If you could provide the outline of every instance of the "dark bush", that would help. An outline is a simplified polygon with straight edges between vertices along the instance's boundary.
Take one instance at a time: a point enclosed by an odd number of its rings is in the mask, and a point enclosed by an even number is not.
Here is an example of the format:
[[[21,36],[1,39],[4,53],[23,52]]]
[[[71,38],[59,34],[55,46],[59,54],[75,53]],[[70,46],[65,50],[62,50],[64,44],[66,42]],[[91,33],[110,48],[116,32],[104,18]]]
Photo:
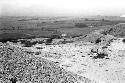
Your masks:
[[[101,42],[101,39],[99,37],[95,42],[96,44]]]
[[[75,26],[76,27],[80,28],[87,27],[88,27],[86,24],[82,23],[76,23]]]
[[[50,38],[54,39],[58,39],[62,37],[58,34],[54,34],[56,35],[51,35]]]
[[[47,38],[46,45],[50,45],[52,43],[53,39],[54,38],[49,38],[48,40]]]
[[[20,40],[21,44],[24,44],[24,47],[30,47],[38,43],[37,41],[32,42],[27,40]]]
[[[34,53],[36,54],[34,55],[38,55],[42,53],[39,51]]]
[[[35,47],[38,49],[44,49],[41,47]]]
[[[15,43],[19,42],[15,39],[13,38],[2,38],[1,40],[0,38],[0,42],[5,43],[8,41]]]
[[[16,78],[12,78],[9,80],[13,83],[16,83],[17,81],[17,79]]]
[[[102,59],[106,57],[107,55],[108,57],[108,54],[102,53],[97,53],[97,56],[94,56],[93,59]]]
[[[64,40],[63,42],[62,40],[62,44],[71,43],[73,43],[73,41],[68,41]]]
[[[125,39],[123,39],[122,42],[125,43]]]

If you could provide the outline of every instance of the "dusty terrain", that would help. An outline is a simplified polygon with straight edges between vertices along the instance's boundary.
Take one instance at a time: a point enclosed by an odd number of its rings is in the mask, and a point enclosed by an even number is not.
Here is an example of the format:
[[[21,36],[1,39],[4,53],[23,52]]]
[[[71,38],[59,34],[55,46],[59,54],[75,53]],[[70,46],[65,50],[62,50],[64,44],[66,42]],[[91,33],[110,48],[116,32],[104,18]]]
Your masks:
[[[123,24],[117,24],[119,25],[114,25],[113,28],[109,28],[96,30],[86,35],[77,36],[72,38],[73,37],[49,38],[42,38],[24,39],[20,39],[15,42],[9,41],[5,43],[0,43],[0,68],[1,66],[0,73],[0,83],[125,83],[125,46],[124,29],[125,25]]]
[[[36,57],[41,57],[47,60],[57,63],[58,66],[65,69],[65,70],[81,76],[84,77],[88,78],[91,80],[92,80],[97,83],[124,83],[125,81],[125,43],[123,42],[124,38],[118,38],[111,35],[105,35],[106,41],[102,40],[99,42],[95,43],[80,41],[76,41],[72,43],[60,44],[47,45],[43,44],[36,44],[31,47],[24,47],[14,44],[8,43],[15,47],[22,48],[29,51],[29,52],[33,52]],[[103,35],[97,31],[96,31],[91,34],[98,35]],[[80,82],[83,83],[85,82]]]

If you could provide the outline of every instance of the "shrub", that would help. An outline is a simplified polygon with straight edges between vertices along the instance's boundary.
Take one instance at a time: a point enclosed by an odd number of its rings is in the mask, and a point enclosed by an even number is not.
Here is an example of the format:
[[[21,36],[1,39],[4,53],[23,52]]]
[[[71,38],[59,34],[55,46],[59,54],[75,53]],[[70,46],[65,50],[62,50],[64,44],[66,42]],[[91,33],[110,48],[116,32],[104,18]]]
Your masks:
[[[93,59],[102,59],[106,57],[107,55],[108,57],[108,54],[102,53],[97,53],[97,56],[94,56]]]
[[[36,44],[37,43],[39,42],[36,41],[32,42],[27,40],[20,40],[21,44],[24,44],[24,47],[30,47]]]
[[[39,51],[34,53],[36,54],[34,55],[38,55],[42,53]]]
[[[125,39],[123,39],[122,42],[125,43]]]
[[[88,27],[86,24],[82,23],[76,23],[75,26],[76,27],[80,28],[87,27]]]

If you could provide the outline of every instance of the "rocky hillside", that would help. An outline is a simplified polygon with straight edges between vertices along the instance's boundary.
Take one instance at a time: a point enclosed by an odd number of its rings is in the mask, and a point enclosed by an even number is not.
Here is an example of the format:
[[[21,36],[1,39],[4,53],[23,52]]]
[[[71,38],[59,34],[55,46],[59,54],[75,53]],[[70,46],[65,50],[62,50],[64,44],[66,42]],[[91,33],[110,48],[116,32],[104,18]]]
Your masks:
[[[98,30],[94,31],[87,35],[73,38],[49,39],[44,38],[26,39],[21,39],[16,42],[14,42],[0,43],[0,83],[125,83],[125,41],[124,36],[121,36],[124,30],[124,24],[120,24],[114,26],[110,28]]]
[[[0,83],[81,83],[85,82],[88,83],[93,81],[85,77],[80,76],[69,71],[67,71],[57,65],[58,64],[54,62],[46,59],[44,58],[39,57],[35,57],[32,53],[32,52],[27,51],[27,50],[12,46],[7,44],[2,44],[1,42],[0,47]]]

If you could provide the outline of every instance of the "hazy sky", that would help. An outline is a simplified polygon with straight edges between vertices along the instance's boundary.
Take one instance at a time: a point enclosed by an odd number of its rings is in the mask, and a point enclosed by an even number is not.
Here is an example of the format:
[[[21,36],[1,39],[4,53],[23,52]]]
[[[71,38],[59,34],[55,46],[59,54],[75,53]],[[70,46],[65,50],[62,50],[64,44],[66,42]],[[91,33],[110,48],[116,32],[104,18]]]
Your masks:
[[[125,0],[0,0],[0,15],[4,15],[15,16],[13,15],[20,16],[28,16],[26,15],[35,16],[37,15],[42,16],[73,16],[83,16],[101,15],[120,15],[125,14]]]

